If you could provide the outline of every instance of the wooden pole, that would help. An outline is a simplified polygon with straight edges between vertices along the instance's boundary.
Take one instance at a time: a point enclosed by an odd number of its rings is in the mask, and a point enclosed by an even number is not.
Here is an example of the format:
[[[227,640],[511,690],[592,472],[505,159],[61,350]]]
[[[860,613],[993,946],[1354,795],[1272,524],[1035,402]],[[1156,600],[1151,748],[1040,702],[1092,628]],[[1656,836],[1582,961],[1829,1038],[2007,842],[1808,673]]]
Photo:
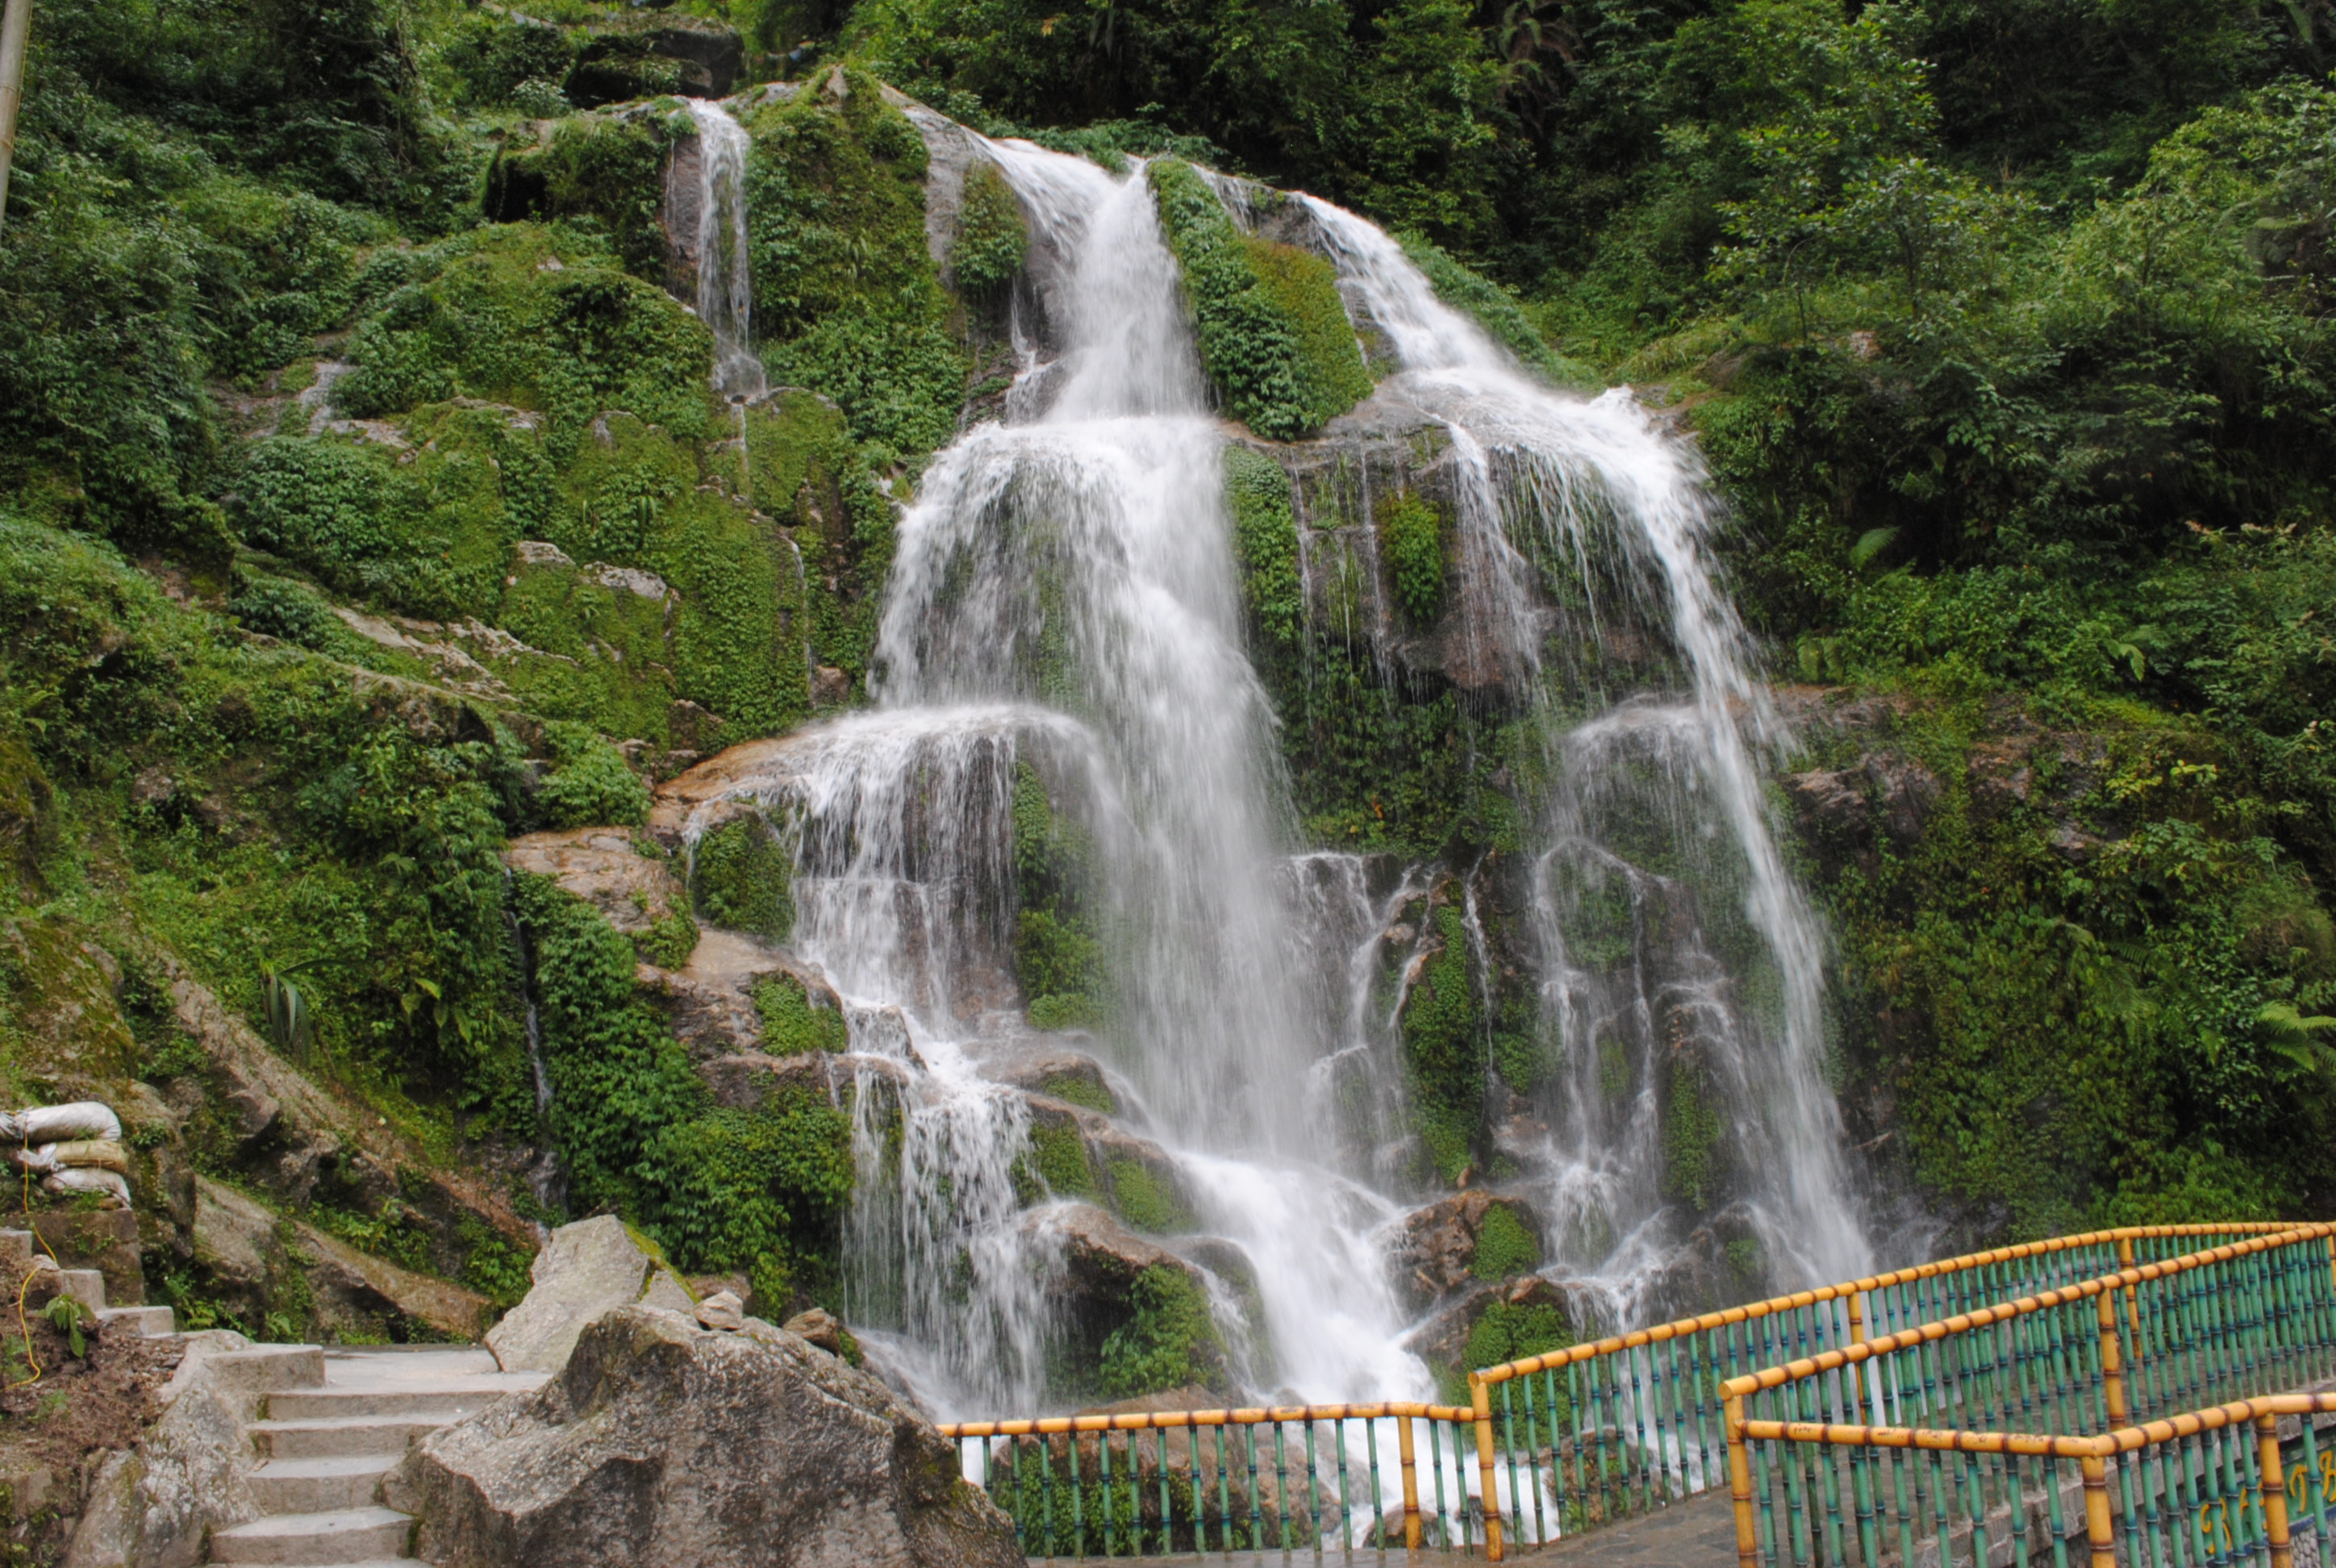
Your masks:
[[[29,28],[31,0],[6,0],[5,16],[0,16],[0,226],[5,226],[6,196],[13,157]]]

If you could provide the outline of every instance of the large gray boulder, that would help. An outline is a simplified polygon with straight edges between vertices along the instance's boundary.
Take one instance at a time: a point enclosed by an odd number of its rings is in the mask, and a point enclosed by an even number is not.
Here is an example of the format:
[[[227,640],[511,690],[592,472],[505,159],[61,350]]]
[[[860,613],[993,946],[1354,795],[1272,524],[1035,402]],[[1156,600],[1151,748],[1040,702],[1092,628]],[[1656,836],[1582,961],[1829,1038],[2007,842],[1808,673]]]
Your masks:
[[[433,1434],[407,1455],[384,1490],[388,1505],[420,1515],[419,1553],[443,1568],[569,1568],[572,1565],[715,1568],[1000,1568],[1023,1563],[1009,1519],[960,1476],[953,1445],[874,1378],[793,1335],[750,1319],[744,1332],[710,1330],[676,1311],[631,1306],[607,1312],[583,1332],[563,1370],[534,1394],[507,1400]]]
[[[686,1310],[693,1304],[691,1295],[674,1271],[640,1245],[620,1219],[606,1214],[556,1229],[530,1267],[530,1291],[488,1334],[485,1341],[504,1371],[560,1371],[587,1325],[608,1310],[643,1301]]]

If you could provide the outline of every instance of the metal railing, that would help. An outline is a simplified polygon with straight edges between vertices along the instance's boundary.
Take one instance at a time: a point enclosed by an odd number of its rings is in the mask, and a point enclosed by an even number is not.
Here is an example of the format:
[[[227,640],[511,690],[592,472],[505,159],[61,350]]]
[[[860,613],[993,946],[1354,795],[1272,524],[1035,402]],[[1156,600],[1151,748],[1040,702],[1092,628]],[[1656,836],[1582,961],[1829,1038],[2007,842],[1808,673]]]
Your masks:
[[[2269,1222],[2126,1228],[1995,1249],[1717,1311],[1470,1372],[1470,1407],[1385,1404],[1067,1417],[943,1425],[959,1446],[964,1470],[1014,1517],[1024,1551],[1033,1558],[1378,1546],[1436,1546],[1504,1559],[1514,1545],[1545,1542],[1654,1510],[1720,1486],[1728,1475],[1727,1381],[1802,1357],[1833,1353],[2019,1296],[2061,1289],[2126,1268],[2157,1264],[2205,1245],[2297,1228]],[[1475,1465],[1462,1460],[1464,1428]]]
[[[943,1425],[940,1431],[959,1443],[962,1467],[1015,1522],[1018,1542],[1028,1557],[1137,1556],[1183,1553],[1447,1548],[1474,1551],[1482,1533],[1466,1485],[1464,1435],[1473,1433],[1476,1417],[1471,1408],[1413,1403],[1380,1403],[1099,1415]]]
[[[2289,1496],[2305,1516],[2315,1561],[2327,1542],[2332,1462],[2323,1470],[2316,1414],[2336,1409],[2336,1396],[2304,1389],[2336,1369],[2336,1225],[2306,1225],[2115,1271],[1866,1339],[1728,1380],[1722,1388],[1738,1556],[1742,1564],[2007,1568],[2022,1563],[2066,1566],[2074,1542],[2096,1568],[2211,1568],[2264,1556],[2277,1568],[2291,1563]],[[2295,1464],[2283,1458],[2281,1417],[2294,1417]]]
[[[1543,1542],[1654,1510],[1714,1488],[1723,1480],[1727,1425],[1720,1387],[1728,1378],[2015,1296],[2082,1280],[2130,1264],[2174,1256],[2205,1243],[2284,1228],[2273,1222],[2127,1227],[1990,1250],[1705,1314],[1475,1371],[1469,1377],[1477,1427],[1478,1494],[1499,1503],[1488,1525],[1488,1556],[1500,1561],[1509,1544]]]

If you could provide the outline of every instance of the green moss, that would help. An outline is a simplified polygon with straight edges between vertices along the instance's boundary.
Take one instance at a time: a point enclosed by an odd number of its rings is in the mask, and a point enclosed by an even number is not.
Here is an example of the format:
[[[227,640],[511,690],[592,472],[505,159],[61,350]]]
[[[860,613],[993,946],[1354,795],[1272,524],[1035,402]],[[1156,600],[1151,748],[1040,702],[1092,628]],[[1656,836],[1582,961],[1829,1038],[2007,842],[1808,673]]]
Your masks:
[[[1041,1092],[1052,1097],[1108,1115],[1116,1115],[1119,1109],[1115,1097],[1098,1077],[1079,1074],[1056,1074],[1048,1076],[1042,1081]]]
[[[1131,1319],[1103,1339],[1098,1376],[1103,1393],[1113,1398],[1127,1398],[1148,1392],[1222,1379],[1222,1346],[1202,1288],[1182,1269],[1157,1263],[1140,1272],[1130,1288]]]
[[[1479,1130],[1484,1092],[1481,1018],[1471,971],[1469,938],[1458,909],[1445,903],[1429,915],[1441,946],[1426,961],[1404,1002],[1399,1019],[1414,1123],[1420,1130],[1429,1168],[1445,1180],[1455,1181],[1469,1165]]]
[[[692,1269],[747,1271],[758,1300],[785,1303],[805,1266],[829,1272],[841,1220],[855,1180],[850,1117],[821,1094],[798,1089],[768,1096],[756,1109],[716,1109],[663,1131],[650,1153],[663,1181],[650,1209],[657,1233]]]
[[[873,79],[846,71],[841,102],[822,84],[759,110],[749,124],[748,206],[756,326],[774,378],[822,392],[840,405],[855,436],[905,454],[930,451],[950,439],[965,389],[966,362],[946,327],[949,307],[925,243],[922,188],[927,161],[921,140],[901,113],[885,103]]]
[[[986,161],[976,163],[965,178],[958,230],[949,252],[949,267],[959,289],[979,297],[1000,289],[1023,269],[1029,238],[1019,204],[997,166]]]
[[[545,446],[556,461],[565,461],[599,412],[618,407],[693,441],[708,432],[712,340],[707,328],[662,289],[623,273],[576,240],[530,224],[484,227],[423,254],[424,277],[397,290],[360,326],[351,350],[356,366],[333,388],[335,407],[355,417],[375,417],[462,395],[540,413],[546,417]]]
[[[1412,492],[1402,492],[1385,500],[1377,517],[1381,551],[1394,598],[1405,618],[1416,628],[1432,625],[1443,611],[1446,573],[1446,529],[1443,510]]]
[[[1371,385],[1348,326],[1342,334],[1332,324],[1346,320],[1329,270],[1286,248],[1241,237],[1213,190],[1189,163],[1163,158],[1145,166],[1165,236],[1177,259],[1203,362],[1229,414],[1271,440],[1292,440],[1312,432],[1366,395]]]
[[[850,1047],[846,1018],[837,1008],[813,999],[802,982],[784,973],[764,977],[754,987],[754,998],[761,1020],[764,1048],[772,1056],[788,1056],[812,1052],[842,1053]]]
[[[671,432],[622,412],[600,418],[558,477],[542,537],[575,560],[647,569],[678,592],[677,606],[647,599],[637,606],[569,589],[569,607],[647,643],[652,626],[644,606],[672,618],[666,647],[649,646],[645,675],[653,687],[663,685],[659,667],[669,664],[673,690],[721,717],[722,734],[696,735],[700,747],[779,730],[808,711],[808,682],[788,606],[802,603],[793,552],[773,523],[705,482],[699,450]],[[536,593],[541,628],[555,634],[568,632],[548,583]]]
[[[1141,1163],[1123,1157],[1110,1157],[1105,1164],[1114,1208],[1135,1230],[1156,1234],[1173,1234],[1192,1231],[1197,1222],[1175,1189]]]
[[[1496,1203],[1487,1210],[1478,1233],[1470,1265],[1472,1274],[1481,1280],[1496,1281],[1533,1271],[1540,1266],[1543,1251],[1538,1238],[1508,1204]]]
[[[1037,770],[1025,762],[1017,765],[1012,803],[1017,890],[1022,908],[1017,915],[1014,948],[1017,978],[1022,988],[1032,1024],[1045,1029],[1095,1027],[1107,1017],[1110,985],[1106,950],[1095,931],[1085,904],[1092,859],[1087,840],[1076,824],[1056,814]]]
[[[650,1151],[667,1130],[687,1123],[704,1108],[706,1096],[679,1046],[635,989],[633,947],[590,907],[546,878],[518,872],[512,879],[512,907],[528,936],[545,1070],[554,1090],[549,1119],[570,1182],[571,1203],[588,1212],[602,1203],[638,1218],[647,1213],[676,1167],[653,1162]]]
[[[1290,326],[1295,342],[1302,398],[1309,416],[1323,424],[1369,396],[1375,388],[1338,286],[1337,269],[1330,261],[1305,248],[1246,236],[1242,244],[1260,287]]]
[[[550,718],[575,721],[613,736],[645,740],[662,749],[689,737],[676,737],[672,719],[675,699],[674,603],[603,583],[572,563],[553,560],[514,562],[493,619],[526,647],[522,649],[482,646],[472,649],[528,710]]]
[[[597,825],[638,825],[646,820],[649,805],[649,789],[609,741],[580,724],[553,720],[544,726],[545,743],[553,765],[536,790],[535,805],[546,826],[556,829]]]
[[[1227,496],[1234,524],[1234,541],[1241,571],[1243,600],[1260,651],[1289,655],[1296,650],[1301,639],[1305,610],[1291,486],[1288,474],[1269,457],[1248,447],[1229,443],[1224,452]]]
[[[1035,1172],[1055,1196],[1066,1198],[1095,1196],[1099,1187],[1084,1139],[1074,1123],[1043,1119],[1033,1122],[1030,1130],[1030,1150]]]
[[[1665,1194],[1699,1212],[1713,1208],[1719,1197],[1723,1159],[1722,1129],[1718,1108],[1713,1105],[1707,1076],[1698,1063],[1674,1061],[1668,1072],[1662,1115],[1664,1161],[1662,1183]]]
[[[1457,1395],[1455,1403],[1467,1403],[1465,1373],[1569,1348],[1577,1343],[1573,1325],[1556,1306],[1544,1303],[1520,1304],[1499,1300],[1489,1303],[1472,1327],[1464,1353],[1463,1365],[1445,1376],[1446,1398]]]
[[[684,911],[675,910],[652,921],[647,930],[632,938],[638,954],[643,961],[667,969],[678,969],[686,964],[699,940],[700,932],[696,921]]]
[[[767,824],[754,816],[739,817],[699,839],[692,851],[690,880],[696,912],[710,925],[753,933],[774,941],[784,941],[793,930],[794,909],[791,891],[792,861]]]

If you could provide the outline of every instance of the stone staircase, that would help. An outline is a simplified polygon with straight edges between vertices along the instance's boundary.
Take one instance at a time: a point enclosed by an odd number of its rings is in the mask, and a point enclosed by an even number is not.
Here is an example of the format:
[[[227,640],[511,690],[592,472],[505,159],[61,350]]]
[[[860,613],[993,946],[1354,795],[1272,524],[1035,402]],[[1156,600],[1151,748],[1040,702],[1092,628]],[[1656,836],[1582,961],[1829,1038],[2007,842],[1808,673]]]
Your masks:
[[[137,1305],[109,1307],[103,1271],[93,1268],[56,1268],[45,1253],[36,1249],[36,1239],[31,1231],[0,1229],[0,1257],[20,1272],[42,1264],[41,1271],[55,1282],[53,1289],[44,1289],[37,1281],[27,1302],[36,1307],[59,1295],[73,1297],[92,1311],[102,1327],[122,1322],[143,1337],[165,1337],[175,1331],[172,1310],[168,1306]]]
[[[226,1563],[327,1565],[333,1568],[368,1568],[410,1559],[413,1518],[379,1505],[381,1481],[419,1437],[511,1393],[532,1390],[545,1380],[542,1373],[502,1373],[488,1351],[472,1347],[349,1348],[269,1345],[213,1358],[211,1364],[236,1387],[257,1395],[259,1417],[247,1425],[259,1464],[251,1480],[265,1515],[211,1536],[209,1562]]]

